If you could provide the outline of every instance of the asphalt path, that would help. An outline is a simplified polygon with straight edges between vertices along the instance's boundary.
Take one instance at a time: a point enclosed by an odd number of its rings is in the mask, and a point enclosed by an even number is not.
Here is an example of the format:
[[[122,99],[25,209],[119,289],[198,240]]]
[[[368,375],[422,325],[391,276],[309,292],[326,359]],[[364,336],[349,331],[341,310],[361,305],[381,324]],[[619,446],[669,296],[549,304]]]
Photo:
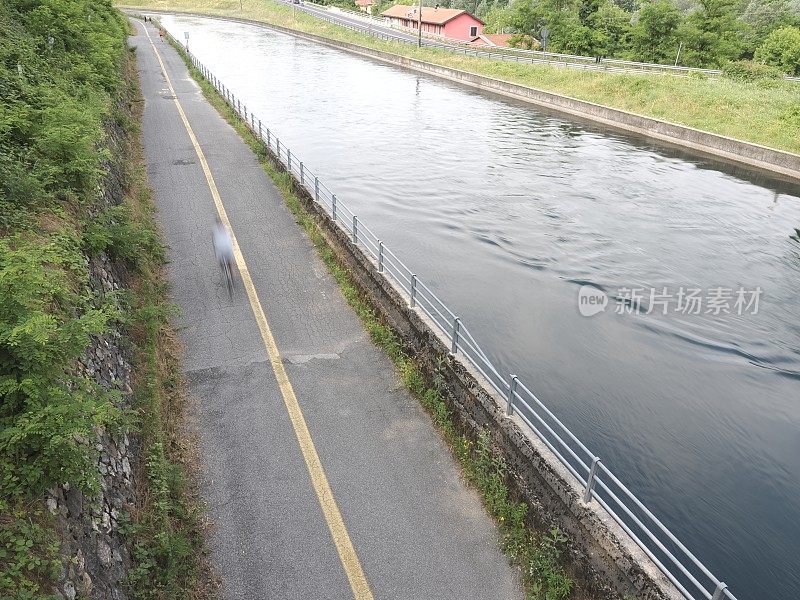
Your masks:
[[[250,149],[204,98],[179,55],[151,27],[136,21],[137,34],[129,40],[136,49],[144,100],[143,140],[148,174],[168,252],[173,299],[181,309],[179,320],[189,391],[194,401],[203,467],[202,489],[213,525],[209,541],[213,561],[224,583],[225,599],[314,598],[503,599],[522,598],[518,575],[499,550],[498,534],[475,492],[466,486],[450,453],[417,401],[405,391],[389,359],[375,347]],[[210,233],[217,213],[229,221],[235,237],[241,275],[231,301],[214,257]]]

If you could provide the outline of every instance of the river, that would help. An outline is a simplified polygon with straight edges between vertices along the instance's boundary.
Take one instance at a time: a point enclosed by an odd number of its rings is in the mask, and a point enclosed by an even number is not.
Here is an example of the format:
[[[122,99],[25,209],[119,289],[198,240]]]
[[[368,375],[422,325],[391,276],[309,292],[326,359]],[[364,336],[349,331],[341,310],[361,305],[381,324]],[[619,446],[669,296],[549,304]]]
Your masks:
[[[503,98],[375,62],[255,26],[189,17],[166,17],[162,21],[178,40],[188,31],[193,52],[420,276],[464,321],[496,365],[516,374],[632,489],[741,600],[800,598],[800,245],[800,186]],[[607,310],[588,318],[579,311],[578,294],[584,284],[608,294]],[[687,298],[702,300],[699,314]]]

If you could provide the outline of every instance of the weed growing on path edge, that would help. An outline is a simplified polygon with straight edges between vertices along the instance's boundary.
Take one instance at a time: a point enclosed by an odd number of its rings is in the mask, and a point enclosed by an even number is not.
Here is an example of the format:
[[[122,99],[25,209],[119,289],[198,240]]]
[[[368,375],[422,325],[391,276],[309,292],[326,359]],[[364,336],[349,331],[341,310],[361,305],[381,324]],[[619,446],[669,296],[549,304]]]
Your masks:
[[[568,598],[575,589],[574,583],[562,566],[562,549],[566,540],[556,528],[545,534],[531,531],[526,525],[527,503],[512,500],[507,483],[507,469],[503,460],[492,452],[488,433],[482,432],[474,442],[459,431],[443,395],[443,386],[435,381],[430,386],[415,358],[404,349],[401,339],[381,318],[326,240],[314,216],[306,210],[296,193],[292,176],[276,167],[264,145],[194,66],[178,42],[170,38],[172,44],[182,57],[191,75],[200,86],[205,97],[239,134],[258,157],[263,167],[280,191],[288,207],[336,281],[345,299],[362,321],[372,341],[392,359],[404,385],[420,402],[434,421],[460,465],[467,480],[479,491],[486,510],[496,520],[503,549],[511,561],[520,568],[527,597],[531,600],[559,600]]]

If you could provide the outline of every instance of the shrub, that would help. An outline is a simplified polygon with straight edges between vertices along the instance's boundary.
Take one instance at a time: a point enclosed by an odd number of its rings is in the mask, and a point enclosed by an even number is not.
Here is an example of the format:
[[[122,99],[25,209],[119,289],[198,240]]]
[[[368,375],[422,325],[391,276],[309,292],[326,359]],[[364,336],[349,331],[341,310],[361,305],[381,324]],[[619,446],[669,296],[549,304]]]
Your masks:
[[[722,68],[723,76],[730,79],[741,82],[771,80],[778,79],[782,77],[781,71],[773,67],[752,61],[743,60],[728,63]]]
[[[85,351],[91,335],[102,332],[112,312],[105,308],[92,307],[89,297],[78,292],[74,282],[84,267],[74,237],[63,235],[46,244],[16,236],[0,240],[0,491],[3,496],[20,495],[38,495],[55,482],[70,482],[91,490],[93,481],[89,474],[94,449],[85,442],[95,425],[110,424],[114,419],[115,413],[108,396],[87,381],[74,375],[74,361]]]
[[[766,65],[770,65],[789,75],[800,76],[800,28],[794,27],[784,27],[775,30],[768,36],[762,45],[755,53],[755,60]]]
[[[0,286],[0,500],[37,496],[53,484],[68,482],[90,491],[96,484],[95,448],[87,442],[96,426],[115,422],[118,416],[110,395],[76,373],[77,360],[86,350],[92,336],[105,331],[109,320],[117,317],[116,312],[101,304],[90,294],[82,237],[109,153],[102,149],[105,135],[104,124],[111,116],[115,96],[121,87],[127,23],[108,0],[6,0],[0,3],[0,136]]]

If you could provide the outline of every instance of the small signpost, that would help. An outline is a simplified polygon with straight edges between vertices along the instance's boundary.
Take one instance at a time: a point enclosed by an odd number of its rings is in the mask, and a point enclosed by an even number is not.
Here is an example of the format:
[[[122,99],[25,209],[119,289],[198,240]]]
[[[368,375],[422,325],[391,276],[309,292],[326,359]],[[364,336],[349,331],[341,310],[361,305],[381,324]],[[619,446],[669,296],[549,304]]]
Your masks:
[[[547,42],[550,32],[550,30],[545,27],[543,27],[540,34],[541,38],[542,46],[542,50],[546,52],[547,46]]]
[[[187,31],[184,32],[185,42],[185,47],[187,52],[189,52],[189,32]]]

